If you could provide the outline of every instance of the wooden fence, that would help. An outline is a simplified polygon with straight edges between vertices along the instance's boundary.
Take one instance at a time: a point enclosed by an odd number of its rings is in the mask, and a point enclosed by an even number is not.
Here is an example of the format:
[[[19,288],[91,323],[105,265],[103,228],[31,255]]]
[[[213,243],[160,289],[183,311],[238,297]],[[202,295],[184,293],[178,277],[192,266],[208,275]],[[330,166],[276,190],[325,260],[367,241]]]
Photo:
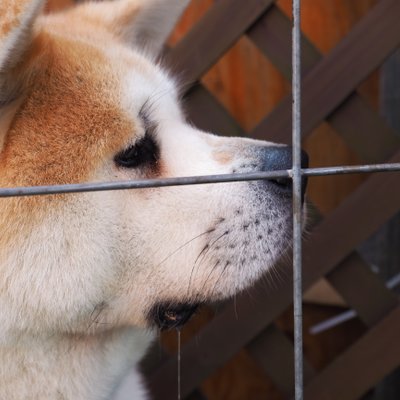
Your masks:
[[[400,210],[400,178],[395,172],[370,176],[333,211],[316,222],[308,239],[304,244],[304,290],[324,276],[356,312],[368,328],[364,335],[321,371],[316,372],[305,359],[305,400],[345,400],[358,399],[385,376],[400,364],[400,310],[398,298],[372,273],[355,248]],[[303,135],[307,136],[320,122],[327,121],[357,153],[366,162],[400,162],[400,140],[388,125],[357,93],[357,87],[400,46],[400,2],[396,0],[380,0],[371,10],[331,52],[323,57],[306,38],[302,38],[303,64]],[[228,135],[244,134],[239,125],[199,81],[204,74],[221,58],[242,35],[246,35],[258,48],[289,80],[291,75],[290,21],[276,5],[274,0],[218,0],[184,38],[167,53],[166,60],[187,82],[187,100],[189,117],[200,128]],[[236,304],[230,303],[191,340],[182,348],[182,395],[203,398],[198,388],[201,382],[243,348],[262,365],[266,372],[289,399],[293,392],[293,350],[291,342],[272,323],[292,303],[292,284],[288,281],[272,293],[268,293],[258,286],[236,299]],[[277,142],[290,143],[291,131],[291,98],[287,97],[255,127],[250,136]],[[149,372],[150,385],[156,399],[176,399],[176,380],[177,362],[175,357],[166,357]],[[290,266],[282,264],[281,269],[290,273]]]

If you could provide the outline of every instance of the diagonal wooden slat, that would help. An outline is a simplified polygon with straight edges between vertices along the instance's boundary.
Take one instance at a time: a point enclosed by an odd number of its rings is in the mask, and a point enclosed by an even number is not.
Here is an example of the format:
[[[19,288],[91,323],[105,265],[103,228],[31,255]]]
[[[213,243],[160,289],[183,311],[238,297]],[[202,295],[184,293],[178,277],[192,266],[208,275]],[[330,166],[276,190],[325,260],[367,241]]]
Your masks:
[[[360,339],[353,345],[339,356],[305,387],[304,398],[311,400],[355,400],[359,398],[383,379],[389,373],[400,364],[400,347],[398,343],[400,335],[400,307],[397,308],[391,312],[377,325],[372,328]]]
[[[291,57],[292,59],[291,48],[291,22],[287,16],[280,10],[278,6],[274,5],[267,10],[267,11],[260,19],[247,30],[246,35],[258,48],[279,70],[288,81],[291,81],[292,70]],[[304,77],[322,58],[315,46],[302,34],[301,43],[302,61],[302,76]]]
[[[244,132],[239,125],[217,99],[210,94],[207,89],[200,85],[197,85],[188,92],[185,104],[185,110],[190,121],[198,127],[198,128],[208,132],[218,132],[219,135],[228,136],[243,136]]]
[[[356,311],[360,319],[368,326],[374,325],[399,304],[398,296],[387,288],[385,284],[370,269],[355,250],[342,262],[325,276],[330,283],[341,295],[350,307]],[[273,324],[268,327],[245,347],[259,363],[268,375],[288,398],[292,396],[294,391],[293,383],[293,346]],[[305,373],[304,379],[307,384],[316,374],[305,359],[304,367]],[[313,212],[318,214],[317,209]]]
[[[362,159],[371,163],[379,163],[391,157],[400,146],[400,137],[396,133],[372,107],[360,96],[356,93],[352,93],[326,120],[343,137],[348,145],[359,154]]]
[[[400,204],[400,188],[396,173],[374,174],[319,225],[313,230],[310,240],[304,246],[304,288],[308,288],[314,282],[330,271],[350,254],[355,247],[384,222],[398,211]],[[206,326],[196,337],[182,349],[182,363],[191,367],[182,371],[182,394],[188,394],[213,371],[224,363],[258,334],[282,312],[290,305],[292,292],[290,282],[276,291],[266,292],[257,287],[252,290],[252,296],[240,296],[235,307],[231,305]],[[162,389],[158,398],[168,399],[165,393],[174,393],[173,385],[176,368],[175,360],[169,359],[151,378],[151,385],[155,391]],[[400,152],[390,161],[400,162]],[[240,314],[240,324],[236,319],[236,313]],[[229,340],[226,339],[226,332],[229,332]]]
[[[384,284],[368,267],[357,253],[355,251],[325,277],[342,296],[350,307],[356,310],[359,317],[368,327],[377,323],[399,304],[398,298],[392,291],[388,290]],[[279,388],[288,398],[292,396],[294,390],[293,383],[293,345],[273,324],[268,327],[245,347],[257,362],[262,366],[264,370]],[[305,359],[304,369],[305,374],[304,379],[307,384],[316,374]]]
[[[326,275],[326,278],[331,284],[342,296],[350,307],[356,310],[359,317],[367,326],[371,326],[381,320],[384,315],[397,306],[398,302],[398,298],[396,294],[386,288],[385,284],[368,268],[366,268],[365,263],[357,253],[353,253],[341,263],[341,267],[335,269]]]
[[[326,119],[363,158],[369,162],[380,162],[393,154],[400,144],[400,139],[379,115],[357,94],[353,93]],[[290,64],[290,51],[287,46],[290,36],[290,22],[276,6],[272,6],[259,21],[252,26],[247,32],[249,36],[258,46],[279,68],[289,78]],[[216,132],[228,136],[234,136],[243,133],[237,124],[220,103],[201,85],[197,85],[189,93],[187,102],[190,119],[202,129]],[[318,52],[307,39],[303,38],[303,71],[305,75],[321,57]],[[261,128],[259,126],[254,134],[259,136]],[[289,133],[284,140],[289,140]],[[288,108],[287,113],[291,113]]]
[[[275,0],[221,0],[216,3],[180,42],[169,52],[165,56],[165,62],[173,71],[177,71],[184,81],[190,83],[196,82],[240,37],[259,17],[261,14],[273,4]]]
[[[294,362],[293,357],[294,351],[292,341],[287,338],[274,324],[271,324],[259,335],[246,346],[248,352],[258,363],[286,397],[290,397],[293,393]],[[305,358],[304,361],[304,377],[306,382],[311,380],[315,375],[315,371]]]
[[[400,44],[400,25],[397,17],[400,13],[400,2],[396,0],[382,0],[356,25],[351,33],[329,54],[312,69],[303,80],[302,86],[303,90],[302,127],[304,133],[308,133],[331,114],[356,88],[368,75],[382,63],[384,59],[394,51]],[[287,97],[281,102],[269,116],[264,119],[253,132],[252,136],[286,143],[290,141],[291,127],[291,98]],[[386,21],[378,24],[377,21]]]
[[[390,157],[400,145],[400,138],[396,133],[357,93],[353,93],[326,119],[337,132],[341,134],[349,145],[365,160],[369,162],[380,162]],[[248,36],[267,57],[274,63],[287,79],[291,80],[291,52],[290,48],[291,34],[291,22],[277,6],[272,6],[247,32]],[[322,55],[303,34],[302,39],[302,72],[303,78],[321,60]]]
[[[391,156],[400,144],[400,140],[398,136],[370,106],[357,94],[353,93],[326,119],[367,162],[379,162]],[[262,18],[247,31],[248,35],[257,45],[279,68],[286,76],[290,77],[291,61],[290,49],[287,44],[290,43],[290,20],[275,6],[271,6]],[[190,117],[201,129],[210,130],[229,136],[240,134],[240,129],[233,119],[229,119],[227,111],[218,103],[206,89],[197,85],[191,92],[188,100]],[[302,45],[303,49],[303,74],[307,73],[322,57],[307,39],[303,38]],[[257,127],[252,136],[262,135],[262,127]],[[287,131],[284,140],[288,141],[290,135]],[[290,114],[290,107],[286,107],[286,114]],[[213,125],[211,121],[215,119],[218,123]],[[210,115],[211,117],[204,119],[203,115]],[[173,50],[171,56],[176,57]],[[287,120],[288,115],[283,118]]]

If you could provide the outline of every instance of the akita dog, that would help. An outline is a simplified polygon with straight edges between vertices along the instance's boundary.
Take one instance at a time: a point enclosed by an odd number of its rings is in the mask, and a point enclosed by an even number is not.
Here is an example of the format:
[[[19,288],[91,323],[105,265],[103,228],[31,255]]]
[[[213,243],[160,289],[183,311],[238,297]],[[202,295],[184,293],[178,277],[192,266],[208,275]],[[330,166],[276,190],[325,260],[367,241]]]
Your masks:
[[[250,285],[272,266],[290,244],[291,230],[291,179],[267,181],[33,197],[1,199],[0,216],[0,396],[1,400],[46,399],[92,400],[109,399],[123,376],[143,355],[157,328],[183,325],[198,305],[206,301],[225,298]],[[45,0],[2,0],[0,6],[0,187],[7,187],[184,176],[284,169],[291,168],[291,148],[270,143],[238,138],[223,138],[202,132],[185,122],[174,81],[154,60],[188,0],[122,0],[85,3],[49,17],[40,14]],[[134,399],[148,399],[140,378],[136,375]]]

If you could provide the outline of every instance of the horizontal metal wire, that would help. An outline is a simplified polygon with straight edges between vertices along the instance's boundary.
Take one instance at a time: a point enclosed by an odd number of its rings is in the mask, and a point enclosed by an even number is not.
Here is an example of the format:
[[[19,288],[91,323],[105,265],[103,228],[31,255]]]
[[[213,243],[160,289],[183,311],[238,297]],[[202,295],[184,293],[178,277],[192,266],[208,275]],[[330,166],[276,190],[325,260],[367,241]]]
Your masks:
[[[136,189],[191,185],[249,181],[292,177],[292,170],[287,170],[227,174],[185,177],[123,181],[111,182],[100,182],[76,184],[55,185],[23,187],[0,188],[0,198],[58,194],[102,191]],[[320,168],[310,168],[301,170],[302,176],[318,176],[361,173],[400,171],[400,163],[390,163],[386,164],[365,165],[357,166],[344,166]]]
[[[385,172],[393,172],[400,171],[400,163],[387,163],[385,164],[359,165],[360,166],[343,166],[320,168],[311,168],[302,170],[302,174],[306,176],[315,176],[336,175],[347,174],[362,173]]]

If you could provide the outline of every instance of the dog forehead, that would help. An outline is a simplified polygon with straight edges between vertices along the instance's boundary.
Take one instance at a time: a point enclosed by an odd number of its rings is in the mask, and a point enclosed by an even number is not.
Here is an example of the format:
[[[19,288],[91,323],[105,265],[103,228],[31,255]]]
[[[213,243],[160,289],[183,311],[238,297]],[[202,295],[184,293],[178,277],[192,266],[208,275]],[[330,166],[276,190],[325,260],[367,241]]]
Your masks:
[[[7,134],[3,149],[1,162],[14,184],[27,185],[67,183],[90,179],[96,169],[107,157],[112,158],[113,153],[120,150],[136,132],[136,119],[121,106],[122,88],[121,78],[123,74],[114,67],[103,52],[92,46],[60,37],[54,37],[43,30],[36,38],[27,65],[28,82],[25,82],[24,99]]]
[[[114,89],[116,101],[125,112],[135,118],[144,104],[151,105],[163,103],[164,107],[158,110],[165,109],[169,116],[180,116],[180,110],[177,99],[178,93],[176,82],[169,75],[158,63],[144,55],[141,50],[121,42],[106,30],[87,21],[78,14],[69,13],[44,18],[46,30],[55,35],[55,40],[59,36],[69,41],[71,46],[80,45],[88,48],[87,53],[84,49],[82,56],[78,56],[80,64],[86,59],[93,65],[97,80],[108,80],[110,75],[114,81]],[[96,52],[98,56],[92,57],[91,52]],[[72,29],[66,30],[66,25]]]

